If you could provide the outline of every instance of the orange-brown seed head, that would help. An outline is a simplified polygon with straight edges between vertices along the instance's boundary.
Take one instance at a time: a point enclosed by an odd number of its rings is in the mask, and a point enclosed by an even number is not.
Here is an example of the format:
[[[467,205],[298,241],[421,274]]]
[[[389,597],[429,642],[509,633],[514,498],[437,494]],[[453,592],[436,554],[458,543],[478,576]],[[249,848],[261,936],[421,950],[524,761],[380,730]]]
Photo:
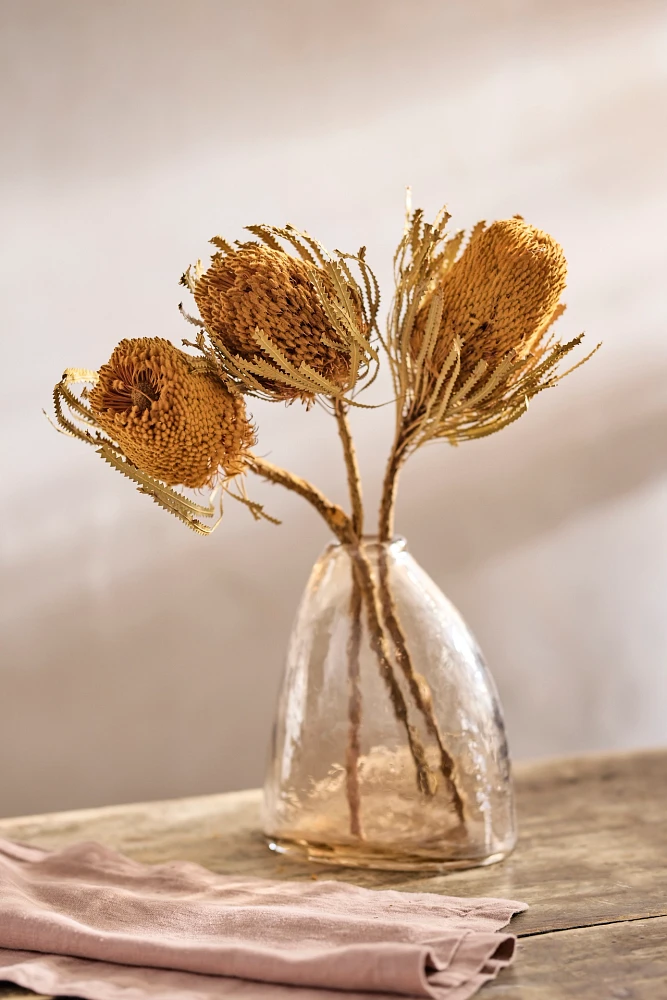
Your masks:
[[[210,338],[227,352],[246,361],[267,360],[275,366],[275,359],[266,356],[257,341],[255,332],[258,327],[296,370],[304,362],[318,374],[338,388],[345,388],[354,381],[355,373],[350,373],[350,354],[336,345],[341,341],[324,312],[307,263],[293,256],[253,242],[242,245],[232,253],[215,255],[207,271],[196,280],[194,296]],[[277,399],[312,398],[311,394],[267,376],[255,375],[265,392]],[[321,271],[322,282],[327,285],[327,276]]]
[[[246,451],[253,445],[254,434],[241,396],[232,392],[213,374],[193,370],[193,358],[161,338],[124,339],[116,347],[108,363],[100,368],[98,381],[90,394],[91,409],[100,426],[121,448],[129,460],[141,470],[167,484],[197,488],[213,483],[220,469],[227,477],[243,472]]]
[[[462,340],[460,381],[467,378],[480,360],[486,361],[491,371],[513,349],[523,353],[535,346],[545,325],[555,310],[566,282],[566,261],[561,247],[550,235],[529,225],[520,217],[495,222],[487,227],[476,230],[459,259],[446,270],[439,288],[443,298],[443,309],[438,338],[432,361],[433,373],[437,376],[449,354],[455,337]],[[425,326],[429,304],[427,300],[417,317],[413,347],[417,352]]]

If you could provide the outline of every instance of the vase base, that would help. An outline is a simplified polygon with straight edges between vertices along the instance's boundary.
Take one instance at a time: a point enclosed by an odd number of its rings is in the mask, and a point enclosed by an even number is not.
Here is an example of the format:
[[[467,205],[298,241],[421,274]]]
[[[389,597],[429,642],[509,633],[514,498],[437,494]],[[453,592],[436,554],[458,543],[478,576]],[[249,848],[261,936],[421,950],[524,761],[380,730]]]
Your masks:
[[[512,851],[512,846],[485,856],[444,858],[433,855],[374,849],[370,846],[349,844],[336,846],[312,843],[304,840],[291,840],[266,836],[266,841],[270,850],[296,860],[312,862],[324,865],[394,871],[443,873],[449,871],[483,867],[498,863],[505,859]]]

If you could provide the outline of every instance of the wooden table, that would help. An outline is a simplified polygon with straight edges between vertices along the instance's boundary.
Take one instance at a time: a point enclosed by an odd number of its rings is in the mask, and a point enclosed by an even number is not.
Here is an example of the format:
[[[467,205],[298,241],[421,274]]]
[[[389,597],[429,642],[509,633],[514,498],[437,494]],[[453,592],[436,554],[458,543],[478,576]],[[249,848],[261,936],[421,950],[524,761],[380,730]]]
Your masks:
[[[269,853],[259,833],[260,792],[250,791],[164,802],[96,809],[0,821],[0,835],[54,848],[83,838],[100,840],[140,860],[153,863],[176,858],[192,860],[220,873],[247,873],[288,879],[335,878],[378,889],[383,887],[457,895],[502,896],[526,901],[531,907],[511,923],[521,940],[516,964],[478,994],[486,1000],[667,1000],[667,750],[568,759],[519,765],[515,767],[521,840],[514,854],[500,866],[436,876],[349,870],[299,864]],[[13,986],[0,986],[1,999],[34,996]]]

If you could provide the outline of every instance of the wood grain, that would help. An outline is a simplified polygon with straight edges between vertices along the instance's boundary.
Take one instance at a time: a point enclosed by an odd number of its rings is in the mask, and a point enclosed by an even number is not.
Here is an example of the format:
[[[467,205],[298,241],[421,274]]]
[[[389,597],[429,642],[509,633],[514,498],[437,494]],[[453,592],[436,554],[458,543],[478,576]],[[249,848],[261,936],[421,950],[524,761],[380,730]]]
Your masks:
[[[527,901],[531,909],[513,920],[512,929],[526,939],[517,966],[486,992],[512,987],[501,995],[509,999],[536,995],[524,992],[540,981],[540,998],[590,996],[598,994],[554,991],[558,976],[566,976],[569,991],[576,989],[576,967],[598,984],[604,963],[595,966],[594,956],[607,954],[607,962],[623,978],[636,965],[649,976],[641,988],[649,992],[600,993],[600,997],[667,997],[667,971],[659,960],[653,926],[667,954],[667,750],[526,763],[515,768],[521,840],[514,854],[499,866],[437,876],[350,870],[297,863],[269,852],[260,833],[260,793],[256,790],[164,802],[102,808],[0,821],[0,836],[54,848],[82,839],[99,840],[147,863],[177,858],[195,861],[220,873],[245,873],[284,879],[336,878],[379,889],[384,887],[467,896],[501,896]],[[651,992],[662,968],[662,994]],[[21,995],[15,991],[0,994],[4,998]],[[567,949],[572,948],[572,959],[563,959]]]
[[[522,939],[515,964],[482,990],[479,1000],[600,1000],[664,1000],[667,996],[667,918],[656,918],[548,933]]]

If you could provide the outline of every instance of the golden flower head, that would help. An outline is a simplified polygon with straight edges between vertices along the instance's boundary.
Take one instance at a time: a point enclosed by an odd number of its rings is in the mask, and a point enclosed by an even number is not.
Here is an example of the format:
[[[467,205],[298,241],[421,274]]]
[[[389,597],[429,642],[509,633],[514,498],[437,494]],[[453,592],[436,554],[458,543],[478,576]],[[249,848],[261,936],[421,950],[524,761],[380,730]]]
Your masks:
[[[318,392],[329,395],[341,394],[354,385],[368,358],[364,348],[349,342],[347,336],[350,322],[344,318],[346,304],[362,340],[366,331],[358,289],[355,284],[346,282],[342,310],[329,269],[334,265],[317,266],[284,251],[272,240],[273,246],[250,242],[231,247],[225,243],[225,252],[215,254],[208,269],[197,275],[191,287],[207,332],[213,344],[233,368],[236,363],[249,388],[273,399],[311,401]]]
[[[463,253],[444,273],[438,289],[442,297],[442,315],[437,342],[432,358],[433,372],[436,376],[450,353],[456,336],[462,343],[460,380],[467,378],[474,370],[479,361],[484,360],[491,372],[512,349],[520,354],[527,353],[535,345],[555,310],[566,282],[566,261],[561,247],[550,235],[528,224],[520,216],[510,219],[497,221],[486,227],[482,224],[476,227]],[[429,304],[427,300],[415,325],[415,333],[418,343],[424,327]]]
[[[454,444],[485,436],[508,426],[526,412],[529,401],[589,359],[590,353],[564,372],[559,370],[560,362],[582,342],[582,335],[564,343],[547,332],[565,308],[558,302],[566,281],[566,264],[562,249],[552,237],[528,224],[520,217],[475,226],[462,253],[463,233],[447,236],[448,213],[443,209],[430,224],[419,209],[409,216],[395,256],[396,291],[390,313],[385,345],[390,363],[397,403],[398,436],[401,459],[430,440],[445,439]]]
[[[89,394],[90,408],[99,425],[120,447],[131,462],[142,471],[170,486],[181,485],[195,489],[212,483],[221,469],[227,478],[243,472],[246,452],[253,444],[254,434],[246,413],[244,401],[240,395],[229,390],[216,375],[194,369],[194,359],[165,340],[158,338],[123,339],[116,347],[108,363],[99,370],[97,383]]]

